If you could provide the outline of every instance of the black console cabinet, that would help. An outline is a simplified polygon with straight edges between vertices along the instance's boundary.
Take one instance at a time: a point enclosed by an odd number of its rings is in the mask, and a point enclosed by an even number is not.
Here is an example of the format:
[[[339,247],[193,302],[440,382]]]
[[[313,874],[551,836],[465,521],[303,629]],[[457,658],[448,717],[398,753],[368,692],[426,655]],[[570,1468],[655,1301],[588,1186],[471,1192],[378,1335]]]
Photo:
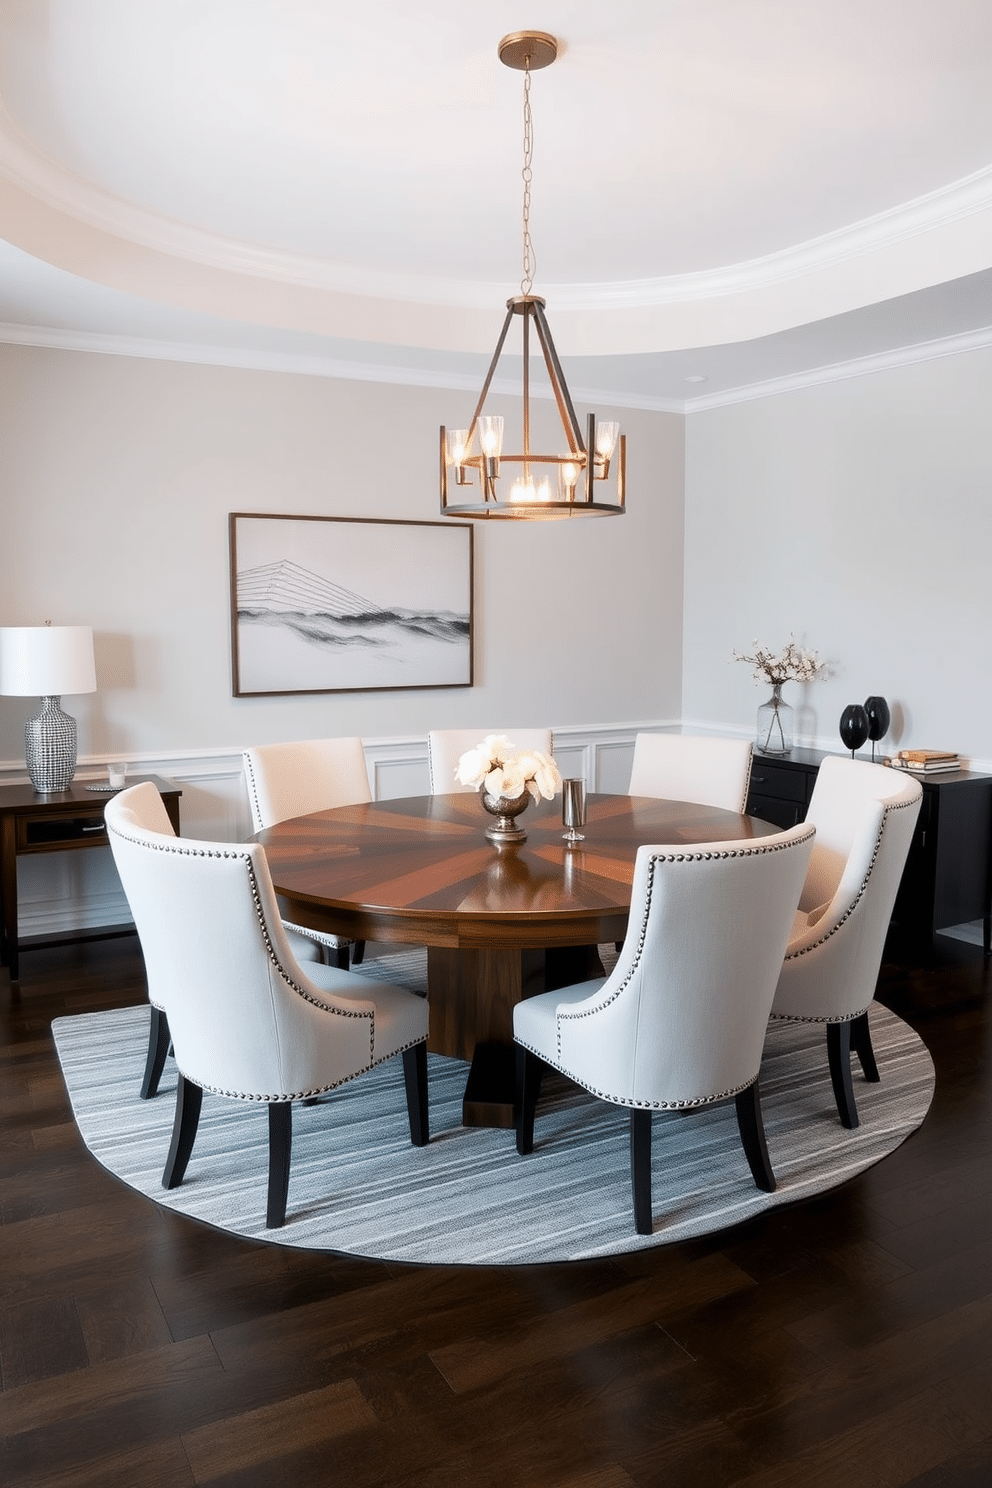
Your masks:
[[[924,793],[921,810],[893,914],[893,927],[916,944],[931,944],[935,931],[966,922],[983,919],[985,951],[988,955],[992,941],[992,871],[989,864],[992,847],[992,776],[957,770],[921,779]],[[804,820],[821,760],[827,757],[823,751],[793,749],[789,756],[771,757],[755,752],[747,812],[786,828]]]
[[[788,756],[770,757],[754,752],[747,808],[747,813],[787,829],[804,820],[821,760],[827,756],[823,752],[794,748]]]

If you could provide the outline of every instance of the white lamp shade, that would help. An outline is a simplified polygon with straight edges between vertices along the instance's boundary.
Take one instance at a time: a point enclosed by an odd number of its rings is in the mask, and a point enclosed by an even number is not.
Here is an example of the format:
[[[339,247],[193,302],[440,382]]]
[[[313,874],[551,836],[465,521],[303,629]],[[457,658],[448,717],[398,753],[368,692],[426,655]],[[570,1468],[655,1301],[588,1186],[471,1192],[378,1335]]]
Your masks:
[[[38,627],[0,627],[0,694],[12,696],[53,696],[72,695],[96,691],[96,683],[92,628],[88,626],[42,626]]]

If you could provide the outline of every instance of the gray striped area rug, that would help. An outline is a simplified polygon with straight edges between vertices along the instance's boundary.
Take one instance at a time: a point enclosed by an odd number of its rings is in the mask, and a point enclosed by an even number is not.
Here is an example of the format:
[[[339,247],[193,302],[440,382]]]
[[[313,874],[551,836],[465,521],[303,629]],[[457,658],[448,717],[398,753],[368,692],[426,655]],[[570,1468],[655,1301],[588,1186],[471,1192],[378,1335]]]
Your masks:
[[[169,1059],[157,1099],[138,1099],[150,1016],[145,1006],[57,1019],[52,1029],[78,1128],[91,1153],[120,1180],[168,1208],[249,1239],[388,1260],[432,1264],[508,1264],[560,1262],[646,1248],[722,1229],[767,1209],[833,1188],[892,1152],[924,1119],[935,1087],[932,1061],[920,1038],[891,1011],[874,1004],[870,1022],[882,1083],[854,1079],[861,1126],[849,1132],[840,1127],[829,1079],[822,1028],[775,1022],[770,1028],[760,1077],[768,1145],[779,1188],[770,1196],[754,1188],[739,1139],[733,1103],[686,1114],[655,1114],[653,1160],[653,1236],[635,1235],[631,1207],[627,1111],[595,1100],[557,1076],[546,1079],[536,1121],[534,1154],[520,1159],[511,1132],[461,1127],[460,1119],[467,1064],[433,1055],[429,1059],[431,1142],[417,1150],[409,1142],[401,1061],[393,1059],[315,1104],[294,1109],[293,1153],[286,1226],[266,1231],[267,1119],[265,1107],[205,1095],[197,1140],[183,1186],[168,1194],[160,1185],[174,1114],[175,1066]],[[426,980],[423,952],[372,959],[366,973],[414,987]]]

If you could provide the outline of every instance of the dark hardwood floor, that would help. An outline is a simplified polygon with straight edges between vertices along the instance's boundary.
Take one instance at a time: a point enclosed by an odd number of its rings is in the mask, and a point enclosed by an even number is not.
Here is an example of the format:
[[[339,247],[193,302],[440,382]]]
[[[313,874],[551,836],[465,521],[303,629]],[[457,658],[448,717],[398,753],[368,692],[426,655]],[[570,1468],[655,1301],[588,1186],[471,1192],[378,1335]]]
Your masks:
[[[54,1016],[141,1001],[144,987],[136,941],[127,939],[29,953],[19,994],[0,971],[0,1346],[3,1488],[273,1484],[453,1488],[619,1488],[751,1485],[814,1488],[985,1488],[992,1479],[992,974],[979,949],[944,939],[932,967],[885,966],[879,995],[921,1031],[937,1063],[936,1101],[922,1129],[885,1161],[824,1198],[788,1207],[711,1238],[602,1262],[514,1269],[404,1267],[239,1241],[170,1213],[119,1185],[86,1152],[73,1125],[48,1027]]]

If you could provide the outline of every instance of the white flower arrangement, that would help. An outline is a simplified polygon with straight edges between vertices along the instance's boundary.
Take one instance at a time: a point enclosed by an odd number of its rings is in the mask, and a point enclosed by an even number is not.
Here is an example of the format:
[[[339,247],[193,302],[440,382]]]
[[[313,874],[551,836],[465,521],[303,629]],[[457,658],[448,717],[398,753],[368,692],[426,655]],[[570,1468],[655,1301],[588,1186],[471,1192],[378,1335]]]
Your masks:
[[[526,791],[535,802],[553,799],[561,787],[560,772],[552,757],[536,751],[517,751],[511,741],[504,735],[490,735],[460,757],[455,773],[457,783],[476,789],[484,789],[490,796],[515,799]]]
[[[752,675],[757,680],[766,680],[774,685],[780,685],[789,680],[810,681],[823,671],[826,664],[820,660],[817,651],[801,649],[790,635],[789,643],[778,654],[754,641],[753,652],[749,654],[733,651],[733,659],[752,665]]]

